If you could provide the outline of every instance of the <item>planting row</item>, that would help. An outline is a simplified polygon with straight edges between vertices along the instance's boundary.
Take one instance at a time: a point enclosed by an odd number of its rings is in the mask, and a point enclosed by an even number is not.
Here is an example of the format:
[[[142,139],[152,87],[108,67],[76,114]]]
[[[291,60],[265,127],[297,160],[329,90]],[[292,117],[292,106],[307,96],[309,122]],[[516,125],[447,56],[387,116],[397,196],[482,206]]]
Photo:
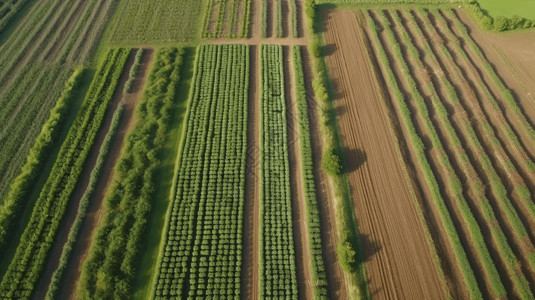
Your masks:
[[[49,176],[40,193],[29,221],[25,229],[13,258],[0,284],[0,295],[4,298],[29,298],[46,260],[49,251],[68,204],[71,195],[76,185],[103,118],[121,75],[129,53],[126,49],[109,50],[105,61],[94,78],[87,94],[80,112],[70,130],[58,154],[58,159],[54,164]]]
[[[136,124],[127,137],[122,154],[115,167],[113,181],[104,199],[105,211],[94,238],[78,284],[78,296],[89,299],[117,298],[122,299],[131,298],[132,282],[135,275],[140,246],[143,241],[148,214],[151,209],[156,183],[156,172],[161,164],[159,156],[166,141],[168,126],[176,99],[177,87],[180,77],[180,70],[182,63],[183,49],[163,48],[158,51],[154,65],[148,79],[145,92],[136,111]]]
[[[247,126],[247,105],[249,82],[249,48],[242,45],[221,45],[219,46],[201,46],[198,51],[193,87],[177,173],[176,191],[169,213],[165,230],[165,244],[161,250],[153,297],[159,299],[174,297],[182,298],[209,297],[236,298],[240,296],[240,283],[242,248],[242,235]]]
[[[309,106],[307,102],[307,95],[305,87],[305,81],[303,70],[303,63],[301,55],[301,49],[298,45],[293,47],[293,60],[298,120],[299,144],[301,152],[300,153],[306,210],[306,217],[309,253],[310,253],[310,266],[311,266],[314,294],[315,299],[325,299],[327,296],[327,280],[323,258],[320,221],[314,176],[314,171],[315,164],[313,160],[309,121]]]
[[[297,285],[292,223],[292,210],[290,194],[287,127],[286,116],[282,47],[274,45],[262,45],[261,52],[261,135],[261,198],[260,213],[261,219],[260,234],[260,281],[261,285],[260,298],[267,298],[276,297],[297,298],[298,293]]]
[[[207,38],[246,38],[249,32],[250,16],[250,8],[251,0],[229,0],[225,1],[219,0],[209,0],[207,4],[207,8],[205,12],[202,37]]]
[[[468,291],[472,297],[481,297],[481,282],[489,282],[488,293],[495,297],[517,296],[526,299],[533,297],[526,277],[517,269],[524,261],[531,269],[532,245],[523,222],[514,206],[526,202],[517,190],[528,190],[522,181],[510,182],[507,178],[522,178],[522,173],[514,166],[515,159],[496,136],[485,112],[486,108],[475,95],[471,98],[461,86],[471,80],[462,66],[454,61],[450,48],[444,46],[445,28],[433,23],[427,18],[413,12],[382,12],[369,12],[369,23],[372,30],[371,35],[383,66],[383,72],[399,108],[399,114],[404,123],[429,189],[456,257]],[[476,114],[473,125],[456,116],[452,112],[466,116]],[[514,291],[505,289],[503,274],[508,274],[507,280],[514,286]],[[466,55],[457,43],[453,48],[462,57]],[[470,244],[456,233],[460,231],[469,236]],[[425,134],[430,140],[427,145],[420,139]],[[406,93],[411,95],[411,103],[404,102]],[[461,178],[470,178],[466,185],[461,185]],[[511,194],[505,186],[517,186]],[[483,276],[476,280],[474,270]],[[392,69],[398,69],[399,74],[392,73]],[[432,74],[422,70],[436,70]],[[440,39],[441,43],[428,43]],[[430,111],[437,112],[432,118]],[[379,20],[380,29],[374,20]],[[502,214],[499,219],[494,213]],[[452,219],[463,220],[456,223]],[[472,65],[468,59],[465,64]],[[454,75],[460,77],[453,81]],[[468,256],[473,258],[466,262]]]

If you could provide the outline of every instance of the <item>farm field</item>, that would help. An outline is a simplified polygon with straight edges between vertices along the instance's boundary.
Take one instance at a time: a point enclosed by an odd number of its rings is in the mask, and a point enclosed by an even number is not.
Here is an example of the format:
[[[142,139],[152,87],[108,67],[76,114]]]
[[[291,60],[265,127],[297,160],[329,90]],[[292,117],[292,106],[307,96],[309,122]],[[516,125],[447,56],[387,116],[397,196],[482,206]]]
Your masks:
[[[264,299],[535,299],[535,70],[535,37],[528,9],[521,0],[505,5],[496,1],[402,0],[132,0],[44,1],[0,0],[0,255],[0,299],[182,299],[205,298]],[[527,19],[512,18],[519,12]]]
[[[503,2],[505,1],[493,0],[478,0],[482,8],[489,11],[492,16],[501,15],[507,17],[519,16],[530,19],[535,19],[535,4],[533,1],[525,0],[518,0]]]

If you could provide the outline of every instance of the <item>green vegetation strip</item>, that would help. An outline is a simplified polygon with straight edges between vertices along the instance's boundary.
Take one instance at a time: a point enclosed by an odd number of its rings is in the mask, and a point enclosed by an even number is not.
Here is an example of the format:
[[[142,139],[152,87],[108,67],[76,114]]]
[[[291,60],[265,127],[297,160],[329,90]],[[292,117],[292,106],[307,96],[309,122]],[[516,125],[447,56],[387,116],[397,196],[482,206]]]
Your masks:
[[[312,153],[312,147],[310,137],[310,129],[308,115],[309,111],[305,86],[301,53],[301,49],[298,45],[293,47],[293,58],[297,106],[299,130],[299,144],[301,152],[301,161],[306,210],[307,235],[310,258],[310,263],[312,275],[314,294],[315,299],[327,299],[327,280],[325,270],[325,264],[323,260],[320,219],[314,177],[314,163]]]
[[[71,257],[74,245],[78,237],[80,229],[82,225],[88,209],[90,201],[96,188],[97,182],[100,176],[112,142],[116,134],[118,126],[122,116],[123,111],[123,107],[119,106],[114,114],[108,133],[106,135],[100,150],[98,156],[95,166],[91,173],[88,186],[81,200],[76,219],[71,230],[70,230],[68,239],[63,248],[58,268],[54,272],[46,295],[46,299],[49,300],[57,299],[60,287],[60,283],[64,280],[65,271]]]
[[[260,298],[290,298],[297,299],[298,295],[292,225],[292,209],[290,195],[290,184],[287,129],[285,100],[282,46],[270,45],[261,45],[261,144],[260,153],[261,163],[260,242]]]
[[[242,234],[245,174],[245,165],[247,141],[247,107],[249,83],[249,47],[242,45],[213,45],[199,47],[190,105],[176,178],[176,189],[164,230],[164,245],[160,254],[156,279],[154,283],[152,299],[208,297],[235,298],[240,296],[240,282],[242,251]]]
[[[36,140],[35,144],[30,151],[22,170],[21,174],[18,175],[11,186],[8,194],[4,200],[0,205],[0,253],[4,253],[9,236],[13,232],[16,221],[20,218],[22,205],[29,196],[32,186],[40,174],[48,153],[56,142],[69,110],[69,104],[77,94],[84,69],[77,69],[66,84],[61,96],[56,103]]]
[[[135,58],[134,63],[131,67],[130,71],[129,72],[129,77],[126,83],[125,84],[123,94],[128,94],[132,92],[133,84],[140,65],[144,50],[143,48],[139,48],[137,51]]]
[[[136,112],[136,125],[128,136],[120,159],[115,168],[113,181],[105,198],[105,212],[94,239],[88,258],[83,267],[78,290],[81,297],[94,299],[113,298],[126,299],[131,297],[132,281],[135,275],[140,246],[146,225],[146,218],[150,210],[155,187],[156,171],[160,165],[159,154],[164,145],[171,108],[176,98],[176,88],[180,78],[180,68],[182,64],[183,49],[165,48],[158,51],[154,66],[149,76],[146,90]]]
[[[31,218],[22,236],[14,257],[0,284],[0,297],[7,298],[29,298],[32,292],[41,272],[58,228],[60,224],[72,193],[77,183],[108,106],[119,80],[128,56],[128,51],[123,49],[109,51],[105,62],[93,80],[79,115],[72,126],[60,150],[58,157],[46,182],[36,202]]]

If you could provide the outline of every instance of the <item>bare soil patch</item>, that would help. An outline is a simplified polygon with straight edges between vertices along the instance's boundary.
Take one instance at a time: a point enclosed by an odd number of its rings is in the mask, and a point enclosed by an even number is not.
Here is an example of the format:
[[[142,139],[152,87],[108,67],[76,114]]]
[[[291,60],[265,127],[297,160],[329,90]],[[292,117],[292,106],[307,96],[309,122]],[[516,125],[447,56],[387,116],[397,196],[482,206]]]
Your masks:
[[[431,246],[425,232],[425,228],[419,215],[418,199],[414,197],[410,180],[406,178],[403,163],[399,158],[396,140],[391,131],[392,126],[384,110],[378,84],[369,64],[361,29],[354,12],[338,10],[325,13],[324,18],[325,39],[328,54],[326,58],[334,88],[335,103],[348,169],[348,174],[355,211],[359,225],[359,230],[370,290],[373,297],[383,298],[426,299],[442,299],[446,298],[432,252]]]

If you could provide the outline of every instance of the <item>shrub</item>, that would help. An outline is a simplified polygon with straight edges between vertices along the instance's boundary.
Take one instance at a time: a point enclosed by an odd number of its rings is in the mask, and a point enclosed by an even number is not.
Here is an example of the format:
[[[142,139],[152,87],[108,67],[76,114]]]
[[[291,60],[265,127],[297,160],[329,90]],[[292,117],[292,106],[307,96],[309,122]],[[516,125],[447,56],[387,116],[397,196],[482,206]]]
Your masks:
[[[341,267],[344,271],[350,272],[354,272],[356,270],[357,264],[357,253],[352,244],[348,241],[338,245],[337,250],[338,259]]]
[[[340,157],[339,152],[338,150],[333,147],[331,147],[327,149],[323,155],[322,164],[323,169],[329,174],[332,175],[338,175],[342,174],[343,170],[343,168]]]

